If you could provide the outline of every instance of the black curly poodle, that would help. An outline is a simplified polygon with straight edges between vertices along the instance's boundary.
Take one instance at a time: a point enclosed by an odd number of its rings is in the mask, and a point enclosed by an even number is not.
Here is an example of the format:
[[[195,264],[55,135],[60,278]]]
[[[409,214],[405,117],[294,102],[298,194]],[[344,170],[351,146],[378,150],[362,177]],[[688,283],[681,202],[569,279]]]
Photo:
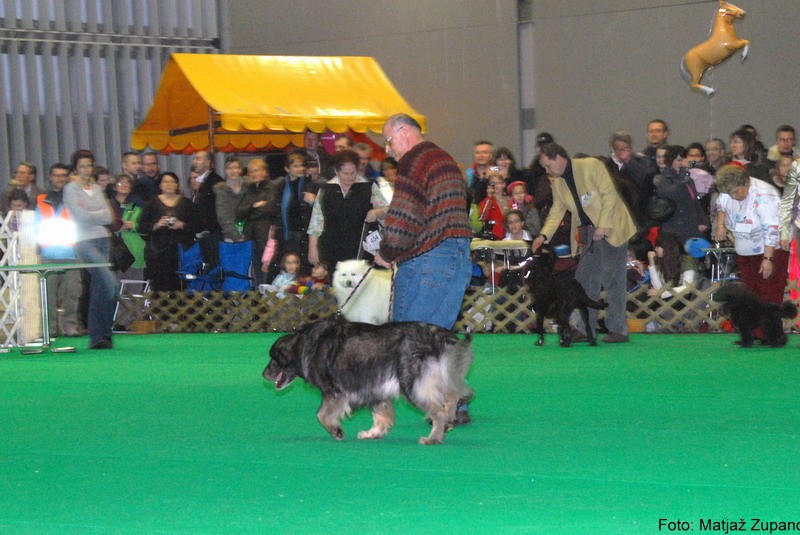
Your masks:
[[[782,318],[790,319],[795,317],[798,312],[797,306],[790,301],[786,301],[781,305],[763,302],[752,290],[740,283],[730,283],[722,286],[714,295],[714,299],[722,303],[721,313],[730,319],[733,326],[740,334],[741,338],[737,343],[743,347],[752,347],[756,336],[756,331],[760,329],[759,337],[763,345],[768,345],[772,347],[784,347],[788,340],[783,328]]]

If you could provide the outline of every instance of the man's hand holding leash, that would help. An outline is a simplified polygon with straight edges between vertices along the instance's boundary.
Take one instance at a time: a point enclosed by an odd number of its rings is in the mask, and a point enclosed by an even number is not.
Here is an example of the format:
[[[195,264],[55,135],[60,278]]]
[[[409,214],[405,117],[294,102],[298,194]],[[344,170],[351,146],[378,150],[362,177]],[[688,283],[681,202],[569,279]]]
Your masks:
[[[381,267],[388,268],[392,268],[392,263],[387,261],[382,258],[379,252],[375,252],[377,253],[374,256],[374,263]]]

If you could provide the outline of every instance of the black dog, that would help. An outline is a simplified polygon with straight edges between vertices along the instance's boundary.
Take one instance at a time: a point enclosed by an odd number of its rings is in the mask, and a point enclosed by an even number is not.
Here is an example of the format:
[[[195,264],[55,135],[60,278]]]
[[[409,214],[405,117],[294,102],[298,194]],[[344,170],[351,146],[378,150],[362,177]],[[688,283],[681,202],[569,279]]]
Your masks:
[[[402,394],[414,405],[426,413],[433,425],[429,436],[420,438],[420,444],[441,444],[445,433],[453,424],[458,400],[472,398],[472,392],[466,384],[465,377],[472,362],[471,337],[459,340],[453,332],[430,324],[415,322],[375,325],[334,320],[322,320],[306,325],[296,333],[283,336],[274,343],[270,351],[271,360],[263,373],[265,380],[274,381],[276,390],[284,388],[298,376],[322,391],[322,404],[318,412],[318,420],[335,439],[342,440],[343,434],[340,420],[354,409],[365,406],[371,407],[373,414],[373,427],[358,434],[358,439],[372,439],[384,437],[394,424],[395,414],[392,400]]]
[[[557,257],[548,247],[541,247],[528,262],[525,269],[525,276],[532,295],[533,305],[536,315],[538,338],[537,345],[544,345],[544,318],[554,319],[559,327],[560,343],[561,347],[569,347],[572,342],[573,330],[569,324],[569,318],[573,310],[577,309],[580,313],[587,330],[587,338],[590,345],[596,345],[595,336],[589,320],[589,308],[600,310],[607,306],[605,302],[592,300],[576,279],[572,270],[555,271]]]
[[[721,313],[730,319],[733,326],[740,334],[739,344],[743,347],[752,347],[756,336],[756,329],[760,328],[763,336],[762,344],[774,347],[783,347],[788,340],[783,328],[782,318],[791,319],[797,315],[798,309],[794,303],[786,301],[780,306],[773,303],[765,303],[751,290],[742,284],[736,283],[729,283],[721,287],[714,295],[714,299],[722,303]]]

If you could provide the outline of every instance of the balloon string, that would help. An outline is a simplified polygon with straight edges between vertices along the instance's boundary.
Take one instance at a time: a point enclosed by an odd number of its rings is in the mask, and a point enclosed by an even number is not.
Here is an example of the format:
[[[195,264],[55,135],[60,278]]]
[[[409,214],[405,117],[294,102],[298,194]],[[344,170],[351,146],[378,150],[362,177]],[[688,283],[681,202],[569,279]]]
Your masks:
[[[714,126],[714,109],[715,97],[712,95],[709,99],[710,103],[709,110],[709,127],[710,131],[709,133],[708,140],[718,136],[714,135],[715,131]],[[708,69],[707,74],[710,81],[710,87],[715,87],[713,74],[714,68],[713,66]]]

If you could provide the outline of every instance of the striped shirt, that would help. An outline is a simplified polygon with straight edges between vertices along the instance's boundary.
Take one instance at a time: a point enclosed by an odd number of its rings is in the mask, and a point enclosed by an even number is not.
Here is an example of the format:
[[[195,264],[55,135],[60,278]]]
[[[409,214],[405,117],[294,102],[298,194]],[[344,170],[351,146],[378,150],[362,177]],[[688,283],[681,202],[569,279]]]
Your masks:
[[[468,218],[466,184],[459,168],[451,156],[433,143],[425,141],[413,146],[398,162],[394,195],[385,222],[384,235],[379,253],[384,260],[402,262],[426,253],[448,238],[472,238],[472,233]]]

